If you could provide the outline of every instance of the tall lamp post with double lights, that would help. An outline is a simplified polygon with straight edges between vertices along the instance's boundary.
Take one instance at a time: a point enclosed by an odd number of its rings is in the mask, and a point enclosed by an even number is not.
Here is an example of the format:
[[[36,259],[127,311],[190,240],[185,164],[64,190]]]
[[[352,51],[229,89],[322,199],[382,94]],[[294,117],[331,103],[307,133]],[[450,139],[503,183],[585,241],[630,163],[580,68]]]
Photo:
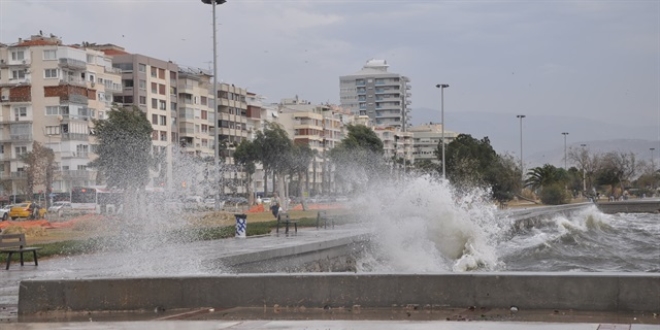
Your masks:
[[[443,179],[446,179],[445,148],[445,135],[444,130],[445,132],[444,110],[444,89],[449,87],[449,85],[447,84],[438,84],[435,86],[441,90],[441,132],[442,154],[442,175]]]
[[[519,120],[520,124],[520,161],[521,177],[521,181],[523,185],[521,187],[521,191],[524,184],[524,176],[523,153],[523,128],[522,123],[523,119],[527,116],[523,115],[518,115],[516,116]]]
[[[200,0],[205,4],[212,4],[212,20],[213,42],[213,81],[214,79],[213,88],[213,108],[215,125],[214,132],[215,137],[214,139],[215,145],[214,160],[216,173],[220,176],[219,165],[220,152],[219,143],[218,104],[218,94],[217,81],[218,77],[217,72],[217,47],[216,14],[216,5],[220,5],[226,3],[226,0]],[[215,210],[220,210],[220,197],[222,186],[218,184],[218,192],[216,193],[214,206]],[[218,182],[219,184],[220,179],[218,176]]]
[[[565,164],[564,169],[567,170],[567,148],[566,150],[567,145],[566,143],[567,135],[569,135],[569,133],[567,132],[563,132],[561,133],[564,137],[564,158]]]

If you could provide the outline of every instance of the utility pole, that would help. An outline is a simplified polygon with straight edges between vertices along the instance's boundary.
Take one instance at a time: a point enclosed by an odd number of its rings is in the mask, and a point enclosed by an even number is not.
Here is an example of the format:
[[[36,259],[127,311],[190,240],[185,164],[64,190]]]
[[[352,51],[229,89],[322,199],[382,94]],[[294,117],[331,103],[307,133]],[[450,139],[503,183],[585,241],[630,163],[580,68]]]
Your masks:
[[[566,140],[568,134],[569,136],[569,133],[567,132],[563,132],[560,134],[564,135],[564,158],[565,164],[564,169],[567,170],[567,150],[566,145],[567,147]]]

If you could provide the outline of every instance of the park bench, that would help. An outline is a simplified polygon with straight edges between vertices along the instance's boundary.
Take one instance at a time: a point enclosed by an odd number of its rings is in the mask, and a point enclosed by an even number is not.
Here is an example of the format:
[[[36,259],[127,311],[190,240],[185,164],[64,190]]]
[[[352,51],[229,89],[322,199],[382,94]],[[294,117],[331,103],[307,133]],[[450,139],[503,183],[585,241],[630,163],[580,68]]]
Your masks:
[[[19,253],[21,266],[25,265],[23,255],[26,252],[32,252],[34,258],[35,266],[38,266],[37,254],[36,251],[41,247],[28,247],[26,243],[25,234],[4,234],[0,236],[0,252],[7,254],[6,270],[8,270],[10,265],[12,255],[15,253]]]
[[[327,215],[327,211],[319,211],[317,215],[316,227],[319,229],[321,225],[321,221],[323,221],[324,227],[326,230],[328,226],[328,224],[329,220],[333,229],[334,229],[335,224],[334,219],[334,217],[330,217]]]
[[[294,225],[294,229],[296,234],[297,234],[297,221],[295,220],[291,220],[288,213],[283,212],[279,212],[277,216],[277,222],[276,233],[279,233],[280,222],[281,224],[282,222],[285,226],[285,234],[289,234],[289,225],[292,224]]]

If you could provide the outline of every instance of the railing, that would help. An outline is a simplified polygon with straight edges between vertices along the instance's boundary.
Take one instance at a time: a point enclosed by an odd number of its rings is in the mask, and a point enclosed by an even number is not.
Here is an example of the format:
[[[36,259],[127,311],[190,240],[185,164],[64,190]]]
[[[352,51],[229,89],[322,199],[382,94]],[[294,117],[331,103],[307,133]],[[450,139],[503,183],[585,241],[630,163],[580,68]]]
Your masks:
[[[11,134],[10,136],[10,140],[14,142],[21,141],[29,141],[33,140],[33,135],[31,134]]]
[[[84,61],[74,59],[70,58],[60,58],[59,63],[60,66],[66,67],[79,68],[84,69],[87,67],[87,63]]]
[[[95,171],[83,170],[61,170],[61,175],[68,178],[91,178],[93,174],[97,173]]]
[[[73,76],[66,76],[60,79],[60,84],[74,84],[84,86],[86,86],[86,82],[82,78]]]
[[[69,94],[60,97],[60,103],[71,103],[84,104],[88,104],[88,99],[87,97],[83,95],[73,94]]]
[[[105,88],[105,91],[108,92],[122,92],[122,88],[120,84],[116,83],[106,83],[104,84]]]
[[[105,74],[106,73],[122,74],[122,70],[118,68],[110,67],[104,67]]]
[[[62,140],[71,140],[86,141],[89,139],[89,135],[88,134],[76,133],[62,133]]]

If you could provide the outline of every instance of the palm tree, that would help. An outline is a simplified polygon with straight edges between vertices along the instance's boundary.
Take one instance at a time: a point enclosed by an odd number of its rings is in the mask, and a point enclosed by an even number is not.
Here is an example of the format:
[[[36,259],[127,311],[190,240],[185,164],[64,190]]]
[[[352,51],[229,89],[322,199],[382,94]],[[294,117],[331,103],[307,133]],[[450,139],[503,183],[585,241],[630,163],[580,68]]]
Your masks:
[[[555,167],[555,166],[549,164],[545,164],[544,166],[530,169],[527,174],[527,178],[525,182],[525,185],[533,190],[535,190],[557,183],[561,183],[565,182],[568,178],[568,174],[564,169]]]

